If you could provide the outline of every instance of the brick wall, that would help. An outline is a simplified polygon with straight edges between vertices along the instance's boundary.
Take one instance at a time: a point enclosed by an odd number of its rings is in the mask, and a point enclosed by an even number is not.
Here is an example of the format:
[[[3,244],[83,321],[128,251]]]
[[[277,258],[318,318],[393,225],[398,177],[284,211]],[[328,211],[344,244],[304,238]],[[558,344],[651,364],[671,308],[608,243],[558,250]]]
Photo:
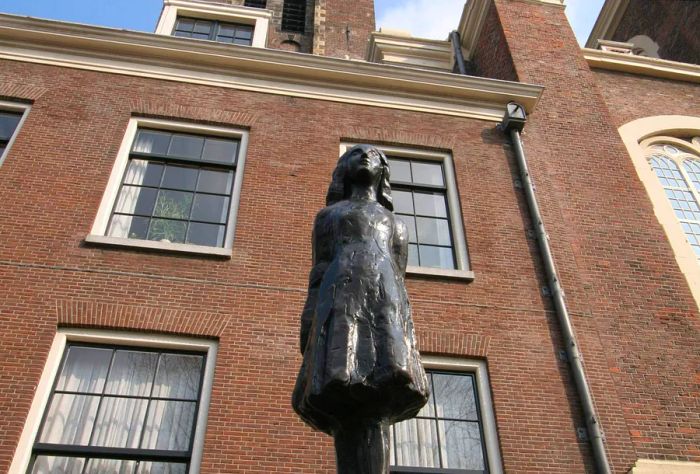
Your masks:
[[[291,411],[289,398],[300,361],[297,347],[299,314],[304,300],[310,256],[309,238],[314,214],[320,210],[342,138],[452,151],[468,245],[476,280],[471,283],[412,277],[408,281],[420,346],[428,353],[483,358],[487,360],[505,469],[511,472],[581,472],[586,464],[586,443],[576,440],[579,410],[564,363],[558,358],[560,335],[549,303],[540,292],[542,282],[535,242],[527,237],[528,218],[520,191],[513,185],[515,166],[506,141],[491,122],[269,95],[5,61],[0,68],[0,96],[35,100],[30,114],[0,172],[0,280],[0,317],[6,325],[0,336],[0,413],[0,471],[7,470],[57,326],[111,328],[213,337],[220,341],[202,468],[205,473],[236,472],[333,473],[335,465],[331,440],[306,428]],[[232,259],[228,260],[89,246],[82,241],[89,232],[128,121],[132,114],[250,128],[250,139]],[[592,325],[588,311],[577,308],[576,317]]]
[[[700,3],[696,1],[660,0],[631,0],[618,26],[610,39],[625,42],[638,35],[644,35],[648,37],[659,45],[658,54],[660,58],[676,61],[700,64],[700,38],[697,33],[700,22]]]
[[[356,59],[364,60],[366,58],[369,36],[375,29],[374,0],[318,0],[317,5],[315,32],[318,37],[315,41],[315,53],[339,58]]]
[[[627,472],[635,458],[698,460],[697,407],[697,357],[687,349],[698,345],[698,312],[667,242],[618,135],[595,75],[588,69],[561,7],[515,0],[495,0],[519,80],[542,84],[547,88],[525,131],[524,143],[570,308],[581,316],[573,316],[596,404],[602,419],[614,472]]]

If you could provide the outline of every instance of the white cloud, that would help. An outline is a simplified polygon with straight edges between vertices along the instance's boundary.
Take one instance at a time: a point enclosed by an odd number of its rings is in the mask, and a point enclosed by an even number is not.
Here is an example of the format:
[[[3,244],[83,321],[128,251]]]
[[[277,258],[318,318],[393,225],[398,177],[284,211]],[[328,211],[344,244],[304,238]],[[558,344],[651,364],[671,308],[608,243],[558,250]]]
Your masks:
[[[377,0],[378,17],[377,22],[378,27],[407,30],[415,37],[445,40],[451,31],[457,29],[466,0],[404,0],[398,1]]]

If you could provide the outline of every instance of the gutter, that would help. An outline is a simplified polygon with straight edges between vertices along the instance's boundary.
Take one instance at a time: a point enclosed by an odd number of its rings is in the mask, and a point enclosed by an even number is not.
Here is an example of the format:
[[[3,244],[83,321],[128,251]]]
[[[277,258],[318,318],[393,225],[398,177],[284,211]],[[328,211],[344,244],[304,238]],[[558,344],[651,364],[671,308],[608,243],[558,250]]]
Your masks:
[[[562,333],[564,345],[577,391],[582,407],[597,472],[601,474],[608,474],[612,472],[608,460],[604,437],[586,376],[581,353],[577,344],[573,325],[568,310],[549,242],[549,237],[545,228],[528,167],[520,133],[526,122],[524,107],[514,103],[510,103],[499,128],[510,135],[514,148],[521,179],[542,259],[551,296]]]

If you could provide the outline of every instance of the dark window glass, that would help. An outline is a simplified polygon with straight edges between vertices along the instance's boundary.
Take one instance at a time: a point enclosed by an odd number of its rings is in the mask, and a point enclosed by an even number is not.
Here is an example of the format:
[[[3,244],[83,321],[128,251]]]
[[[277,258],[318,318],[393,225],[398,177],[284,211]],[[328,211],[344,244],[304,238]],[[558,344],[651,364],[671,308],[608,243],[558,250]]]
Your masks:
[[[143,129],[139,129],[134,141],[129,161],[113,211],[107,232],[108,236],[223,247],[226,233],[239,144],[238,140]]]
[[[253,29],[253,25],[238,24],[208,20],[204,20],[189,18],[178,18],[173,33],[174,36],[211,40],[226,43],[231,43],[252,46]]]
[[[412,160],[393,157],[389,159],[391,170],[390,176],[395,214],[407,225],[409,232],[409,265],[450,269],[456,268],[452,230],[448,209],[446,182],[442,163]]]
[[[5,112],[0,111],[0,158],[1,158],[21,119],[23,113]]]
[[[262,8],[266,8],[266,0],[245,0],[244,5],[245,6],[249,7]]]
[[[306,14],[306,0],[284,0],[283,9],[282,26],[282,30],[285,31],[303,33],[305,32]]]
[[[488,473],[488,466],[484,440],[483,428],[474,373],[448,373],[433,371],[427,371],[431,387],[431,397],[427,404],[415,418],[397,424],[392,427],[391,454],[392,472],[431,473]]]
[[[200,398],[205,356],[201,354],[123,347],[115,347],[69,344],[62,360],[60,371],[54,386],[35,445],[29,472],[38,474],[69,473],[186,473],[192,452],[192,443]]]

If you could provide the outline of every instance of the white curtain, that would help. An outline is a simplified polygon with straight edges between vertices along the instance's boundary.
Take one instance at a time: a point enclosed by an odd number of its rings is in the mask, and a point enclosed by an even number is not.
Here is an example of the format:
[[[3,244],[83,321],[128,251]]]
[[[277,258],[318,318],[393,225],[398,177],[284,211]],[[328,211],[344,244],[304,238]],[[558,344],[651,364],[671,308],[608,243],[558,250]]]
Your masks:
[[[39,438],[40,443],[105,447],[185,451],[189,449],[193,428],[196,403],[198,396],[203,357],[194,355],[162,354],[132,350],[118,350],[83,347],[70,347],[55,390],[81,393],[55,393],[48,410],[47,418]],[[81,473],[84,461],[80,459],[38,456],[32,473],[63,474]],[[114,474],[133,474],[138,463],[114,460],[91,459],[86,467],[85,473]],[[145,474],[177,474],[184,471],[184,464],[141,463],[137,472]],[[149,400],[150,396],[183,400]]]

